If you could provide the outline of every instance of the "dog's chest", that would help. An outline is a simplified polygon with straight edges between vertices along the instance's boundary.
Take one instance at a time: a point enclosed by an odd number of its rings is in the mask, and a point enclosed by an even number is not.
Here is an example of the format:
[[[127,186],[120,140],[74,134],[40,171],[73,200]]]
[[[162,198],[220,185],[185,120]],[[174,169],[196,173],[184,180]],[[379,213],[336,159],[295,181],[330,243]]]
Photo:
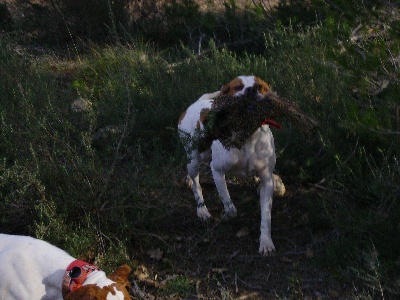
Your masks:
[[[268,126],[264,126],[256,130],[250,138],[249,138],[241,149],[234,148],[228,149],[225,148],[220,141],[214,141],[212,145],[212,162],[214,167],[225,172],[244,177],[245,176],[252,176],[266,169],[273,169],[276,162],[274,142],[272,134]]]

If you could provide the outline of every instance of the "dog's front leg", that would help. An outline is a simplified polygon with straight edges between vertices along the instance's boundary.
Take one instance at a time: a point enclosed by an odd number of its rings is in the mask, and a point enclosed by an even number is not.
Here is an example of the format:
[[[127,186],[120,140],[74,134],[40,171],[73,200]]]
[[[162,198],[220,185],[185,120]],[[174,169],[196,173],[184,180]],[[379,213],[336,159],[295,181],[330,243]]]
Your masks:
[[[263,255],[272,255],[275,249],[271,236],[271,217],[272,201],[272,196],[274,189],[274,184],[272,174],[271,172],[270,174],[261,176],[260,191],[260,206],[261,208],[260,243],[259,253]]]
[[[237,210],[233,203],[232,203],[225,179],[225,174],[221,171],[220,171],[213,165],[212,161],[210,165],[211,168],[214,181],[220,197],[221,197],[224,207],[224,212],[223,219],[228,219],[233,218],[237,216]]]
[[[188,173],[189,178],[192,180],[191,186],[195,199],[197,207],[197,215],[200,219],[205,221],[211,218],[211,215],[208,210],[205,204],[199,179],[199,158],[197,152],[192,153],[192,158],[189,164],[187,165]]]

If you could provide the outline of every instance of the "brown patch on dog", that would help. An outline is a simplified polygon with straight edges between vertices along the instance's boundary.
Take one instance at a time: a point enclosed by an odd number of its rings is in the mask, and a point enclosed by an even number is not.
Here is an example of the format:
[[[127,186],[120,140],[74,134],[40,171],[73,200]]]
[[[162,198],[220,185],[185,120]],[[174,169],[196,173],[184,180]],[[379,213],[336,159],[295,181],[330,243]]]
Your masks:
[[[233,95],[237,92],[243,89],[244,85],[241,79],[239,78],[235,78],[229,83],[222,86],[221,90],[221,94],[226,94]]]
[[[256,75],[255,80],[257,86],[258,84],[258,92],[265,96],[266,94],[270,89],[269,85],[258,77]]]
[[[73,292],[66,296],[65,300],[106,300],[109,293],[116,295],[116,290],[121,291],[124,295],[124,300],[129,300],[131,299],[127,289],[120,284],[114,282],[114,284],[101,288],[94,284],[85,285]]]
[[[205,108],[201,110],[199,120],[197,121],[196,128],[199,129],[201,128],[201,124],[203,124],[205,119],[206,119],[206,118],[210,111],[210,110],[211,109]]]
[[[178,125],[179,125],[185,116],[187,112],[185,110],[180,116],[178,123]]]
[[[131,268],[127,265],[125,264],[117,268],[117,270],[115,271],[107,277],[112,280],[129,288],[130,287],[130,283],[129,282],[128,277],[131,272]]]
[[[210,109],[209,108],[205,108],[201,110],[200,115],[200,119],[199,119],[201,123],[204,123],[204,121],[209,113],[210,111]]]

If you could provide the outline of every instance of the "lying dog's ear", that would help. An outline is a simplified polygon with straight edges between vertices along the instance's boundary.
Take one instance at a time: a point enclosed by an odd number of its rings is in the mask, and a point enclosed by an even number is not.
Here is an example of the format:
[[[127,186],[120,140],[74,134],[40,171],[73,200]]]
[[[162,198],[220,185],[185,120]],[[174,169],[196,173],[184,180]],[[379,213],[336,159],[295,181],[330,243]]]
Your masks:
[[[113,283],[112,285],[100,287],[95,284],[90,284],[84,285],[78,289],[68,294],[65,298],[65,300],[104,300],[109,299],[108,296],[111,295],[115,295],[117,290],[123,293],[125,299],[130,299],[128,291],[122,285],[120,288],[118,287],[119,283]]]
[[[127,265],[125,264],[119,267],[118,267],[116,271],[109,275],[107,277],[112,280],[123,285],[128,288],[130,287],[130,283],[129,282],[128,277],[131,272],[131,268]]]

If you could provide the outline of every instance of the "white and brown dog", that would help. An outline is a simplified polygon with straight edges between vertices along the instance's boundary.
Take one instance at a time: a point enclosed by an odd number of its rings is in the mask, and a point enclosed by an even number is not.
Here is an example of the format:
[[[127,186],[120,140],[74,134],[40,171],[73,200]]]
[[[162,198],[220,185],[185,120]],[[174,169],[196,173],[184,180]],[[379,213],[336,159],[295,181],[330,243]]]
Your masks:
[[[95,266],[85,262],[77,260],[62,250],[44,241],[26,236],[0,234],[0,300],[7,300],[59,300],[63,299],[74,300],[82,299],[93,300],[131,300],[127,289],[129,285],[128,276],[131,270],[126,264],[118,268],[116,272],[107,277],[105,273]]]
[[[261,231],[259,252],[263,255],[271,255],[275,249],[271,236],[271,218],[272,198],[274,190],[274,180],[277,189],[284,192],[284,186],[279,177],[273,174],[276,161],[275,149],[273,136],[269,126],[260,124],[259,128],[254,132],[241,149],[234,148],[226,149],[219,140],[213,140],[211,147],[211,161],[210,165],[214,181],[224,206],[224,218],[236,217],[238,211],[231,200],[224,175],[229,172],[242,176],[258,176],[260,181]],[[190,161],[187,166],[189,183],[192,187],[197,205],[197,216],[204,221],[212,217],[205,204],[199,180],[199,164],[210,156],[210,150],[200,152],[193,143],[203,126],[203,122],[206,116],[205,112],[211,109],[215,97],[225,94],[234,96],[249,95],[255,95],[261,98],[271,89],[268,84],[256,76],[239,76],[216,92],[203,95],[195,102],[181,115],[178,126],[181,138]]]

